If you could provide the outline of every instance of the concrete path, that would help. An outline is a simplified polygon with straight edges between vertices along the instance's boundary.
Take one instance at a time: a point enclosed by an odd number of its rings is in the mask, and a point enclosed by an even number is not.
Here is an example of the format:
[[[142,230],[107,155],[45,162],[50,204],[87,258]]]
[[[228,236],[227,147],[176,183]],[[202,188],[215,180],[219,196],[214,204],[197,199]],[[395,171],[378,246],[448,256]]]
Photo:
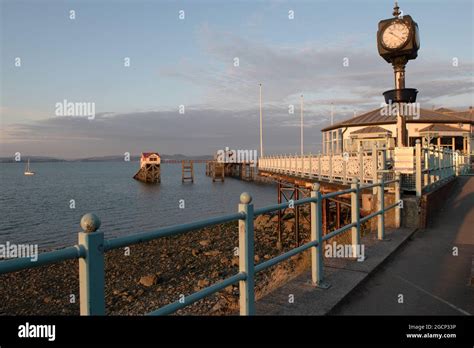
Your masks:
[[[474,314],[474,286],[470,286],[474,251],[474,177],[459,177],[458,182],[452,194],[429,229],[416,232],[412,238],[372,275],[333,310],[329,314],[340,315],[463,315]],[[453,247],[458,248],[458,256],[453,255]],[[403,295],[403,303],[398,303],[399,295]]]
[[[360,284],[396,250],[406,243],[410,237],[414,233],[414,229],[386,230],[387,241],[377,241],[375,232],[361,239],[361,244],[366,245],[365,253],[366,259],[363,263],[354,260],[337,258],[333,259],[326,259],[324,270],[325,281],[332,286],[328,289],[315,288],[310,282],[311,278],[310,271],[306,272],[256,302],[256,315],[325,315],[338,303]]]

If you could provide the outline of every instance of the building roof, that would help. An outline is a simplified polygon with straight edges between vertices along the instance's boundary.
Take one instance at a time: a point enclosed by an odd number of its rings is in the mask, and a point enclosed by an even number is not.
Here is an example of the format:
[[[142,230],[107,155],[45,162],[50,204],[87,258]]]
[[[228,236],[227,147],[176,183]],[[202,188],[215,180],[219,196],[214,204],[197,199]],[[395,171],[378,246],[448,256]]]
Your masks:
[[[456,111],[444,108],[438,109],[435,111],[442,110],[441,112],[448,115],[453,115],[472,121],[474,121],[474,116],[472,107],[470,107],[469,110],[463,111]]]
[[[422,132],[443,132],[441,131],[448,132],[466,132],[466,130],[460,128],[456,128],[448,125],[442,124],[434,124],[419,130],[420,134]]]
[[[370,126],[351,132],[350,134],[363,134],[382,133],[391,134],[392,132],[384,128],[377,126]]]
[[[143,152],[142,155],[142,157],[147,158],[151,155],[155,155],[160,156],[159,153],[155,152]]]
[[[384,108],[378,108],[363,114],[343,121],[327,127],[323,128],[322,131],[326,131],[343,127],[359,126],[364,125],[368,126],[372,125],[391,124],[396,124],[396,117],[392,115],[383,115],[381,111]],[[440,112],[433,110],[424,109],[420,108],[420,114],[418,119],[413,119],[413,116],[406,116],[406,123],[469,123],[473,124],[474,120],[464,117],[460,117],[459,112],[449,113],[449,114]]]
[[[447,108],[441,107],[442,108],[435,109],[435,111],[443,113],[447,113],[454,112],[456,111]]]

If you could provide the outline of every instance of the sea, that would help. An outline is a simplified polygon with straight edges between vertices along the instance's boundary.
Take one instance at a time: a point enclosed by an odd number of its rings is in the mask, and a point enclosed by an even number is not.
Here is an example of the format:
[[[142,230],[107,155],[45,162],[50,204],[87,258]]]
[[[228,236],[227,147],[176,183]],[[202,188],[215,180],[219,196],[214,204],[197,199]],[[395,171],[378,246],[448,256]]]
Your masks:
[[[205,175],[205,164],[194,164],[195,183],[181,183],[181,164],[161,164],[161,184],[147,184],[134,180],[133,176],[139,168],[139,162],[43,162],[30,164],[31,170],[37,174],[33,176],[24,176],[25,163],[0,163],[0,244],[10,243],[21,244],[37,244],[40,250],[50,250],[76,244],[82,216],[87,213],[94,213],[101,219],[101,229],[108,238],[155,230],[162,227],[191,222],[211,217],[237,212],[240,194],[247,191],[251,194],[256,208],[276,203],[277,197],[276,185],[266,183],[248,182],[226,177],[224,182],[214,182]]]

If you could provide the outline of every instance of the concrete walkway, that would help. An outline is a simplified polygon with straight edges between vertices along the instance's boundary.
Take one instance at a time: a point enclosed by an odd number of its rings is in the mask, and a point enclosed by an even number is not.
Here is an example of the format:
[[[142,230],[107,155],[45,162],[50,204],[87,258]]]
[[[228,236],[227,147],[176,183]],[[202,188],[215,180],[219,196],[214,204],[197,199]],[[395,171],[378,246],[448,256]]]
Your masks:
[[[417,232],[412,239],[360,287],[334,309],[330,314],[341,315],[463,315],[474,314],[474,287],[470,286],[474,248],[474,177],[459,177],[458,182],[452,194],[429,229]],[[403,294],[404,304],[398,304],[398,294]],[[458,247],[458,256],[453,256],[453,247]]]
[[[310,283],[311,277],[309,270],[256,302],[256,315],[325,315],[354,289],[359,285],[396,250],[406,242],[415,231],[412,229],[386,230],[387,241],[378,241],[374,233],[361,239],[361,244],[365,245],[365,252],[366,260],[362,262],[348,259],[325,259],[324,273],[325,281],[332,286],[328,289],[323,289],[315,287]]]
[[[260,315],[415,315],[465,315],[474,313],[474,287],[470,286],[472,258],[474,254],[474,178],[460,177],[453,193],[434,223],[434,227],[423,231],[404,229],[386,232],[388,241],[376,241],[374,233],[361,239],[361,243],[365,245],[367,259],[363,262],[340,259],[325,259],[325,280],[332,285],[328,290],[313,287],[310,283],[310,273],[306,272],[268,295],[256,303],[256,312]],[[453,247],[458,247],[458,256],[453,256]],[[399,303],[400,295],[403,295],[403,303]]]

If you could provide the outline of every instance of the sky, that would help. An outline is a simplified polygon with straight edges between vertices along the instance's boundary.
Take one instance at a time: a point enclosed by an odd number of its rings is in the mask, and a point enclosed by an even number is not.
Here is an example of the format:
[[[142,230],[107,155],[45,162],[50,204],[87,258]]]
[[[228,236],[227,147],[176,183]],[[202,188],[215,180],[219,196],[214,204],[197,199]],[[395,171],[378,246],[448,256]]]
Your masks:
[[[393,69],[378,55],[376,43],[377,24],[380,20],[392,17],[393,0],[237,1],[146,1],[80,0],[72,1],[28,0],[0,0],[0,113],[0,157],[10,157],[16,153],[67,158],[91,157],[155,151],[168,154],[209,155],[227,146],[234,149],[259,149],[259,83],[262,83],[265,153],[294,153],[299,151],[300,95],[304,95],[305,152],[317,152],[321,147],[320,129],[329,125],[332,104],[336,122],[379,107],[383,100],[382,92],[393,88]],[[404,13],[412,16],[420,27],[421,47],[418,58],[407,64],[406,86],[419,89],[418,100],[423,108],[443,107],[465,109],[473,104],[474,21],[472,0],[401,0],[399,4]],[[56,104],[64,101],[95,104],[95,117],[57,115]],[[295,114],[288,113],[289,105],[295,105]],[[291,10],[295,18],[288,18]],[[130,66],[124,64],[128,57]]]

